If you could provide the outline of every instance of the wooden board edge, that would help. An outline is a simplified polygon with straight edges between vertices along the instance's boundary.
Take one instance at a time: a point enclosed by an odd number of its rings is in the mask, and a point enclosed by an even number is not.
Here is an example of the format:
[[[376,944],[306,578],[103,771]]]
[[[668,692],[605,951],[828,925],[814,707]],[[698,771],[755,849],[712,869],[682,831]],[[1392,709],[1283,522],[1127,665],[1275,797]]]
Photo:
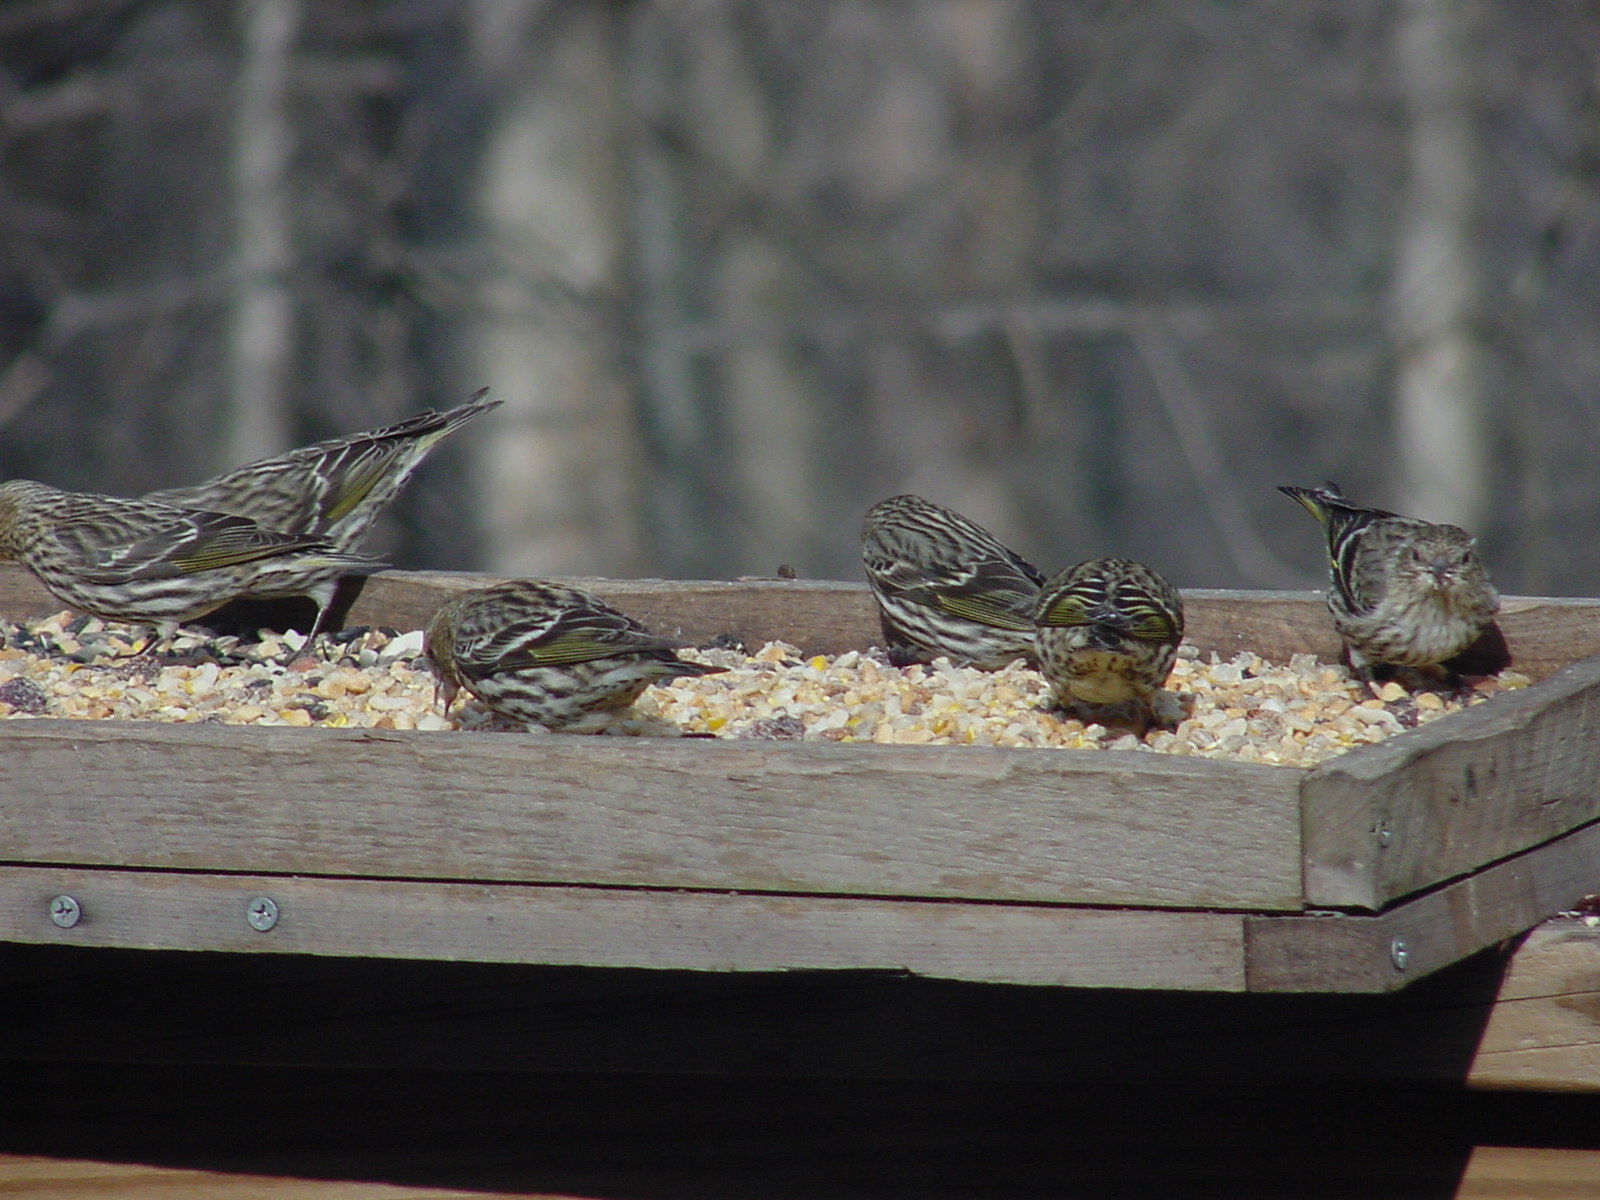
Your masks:
[[[1600,746],[1588,734],[1594,709],[1600,705],[1599,657],[1571,665],[1542,683],[1377,744],[1340,755],[1308,771],[1301,784],[1305,896],[1310,907],[1380,911],[1397,900],[1549,840],[1600,817],[1600,793],[1591,784],[1600,777]]]
[[[837,653],[881,642],[876,610],[865,584],[856,580],[796,580],[749,578],[722,581],[570,577],[568,581],[593,591],[662,631],[704,640],[722,633],[759,642],[777,639],[794,641],[804,653]],[[1210,589],[1184,589],[1191,643],[1225,658],[1246,649],[1274,659],[1309,652],[1326,661],[1336,661],[1339,648],[1319,592]],[[1518,665],[1540,679],[1563,663],[1600,652],[1600,600],[1536,597],[1505,597],[1502,622]],[[468,572],[392,570],[350,582],[341,602],[344,624],[421,628],[440,603],[463,590],[499,582],[507,576]],[[0,613],[13,618],[37,618],[63,609],[30,572],[16,563],[0,563]]]
[[[1395,990],[1474,953],[1510,939],[1600,889],[1600,821],[1377,914],[1319,913],[1245,918],[1247,990],[1254,992],[1382,992]]]
[[[1063,987],[1238,991],[1244,987],[1242,918],[1235,914],[609,889],[8,867],[0,869],[0,940],[35,944],[731,972],[847,970],[901,973],[928,978]]]
[[[0,1195],[46,1200],[273,1200],[569,1200],[583,1200],[567,1193],[494,1191],[299,1177],[125,1162],[54,1158],[34,1155],[0,1154]]]
[[[91,731],[80,722],[28,721],[9,729],[0,780],[0,834],[12,862],[208,872],[659,888],[1177,909],[1301,910],[1298,772],[1256,764],[1204,762],[1145,753],[715,741],[240,727],[126,722]]]
[[[1600,1092],[1600,971],[1600,916],[1567,914],[1550,919],[1529,932],[1512,955],[1465,1082],[1478,1089],[1580,1092]]]

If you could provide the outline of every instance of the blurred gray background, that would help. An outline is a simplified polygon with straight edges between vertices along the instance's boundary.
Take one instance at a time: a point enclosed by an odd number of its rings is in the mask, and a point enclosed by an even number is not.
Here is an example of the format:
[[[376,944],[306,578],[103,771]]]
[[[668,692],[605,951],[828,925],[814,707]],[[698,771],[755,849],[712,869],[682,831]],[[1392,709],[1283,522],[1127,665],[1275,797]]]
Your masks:
[[[1552,0],[1082,0],[12,0],[0,7],[0,474],[125,495],[187,482],[297,444],[387,423],[490,386],[505,405],[439,452],[374,540],[396,565],[518,573],[730,577],[792,565],[806,577],[859,578],[856,531],[868,503],[913,490],[977,518],[1046,570],[1106,552],[1142,557],[1182,586],[1315,587],[1322,579],[1317,527],[1273,485],[1338,480],[1354,498],[1478,531],[1502,591],[1559,594],[1600,592],[1600,304],[1600,7]]]

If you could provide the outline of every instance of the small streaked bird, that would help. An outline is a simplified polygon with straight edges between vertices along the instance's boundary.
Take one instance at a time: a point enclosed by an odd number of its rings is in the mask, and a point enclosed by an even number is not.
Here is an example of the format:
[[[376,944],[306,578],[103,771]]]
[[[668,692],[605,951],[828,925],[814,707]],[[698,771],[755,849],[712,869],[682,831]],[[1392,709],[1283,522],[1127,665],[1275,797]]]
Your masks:
[[[880,622],[890,661],[898,667],[946,656],[954,664],[998,671],[1019,657],[1034,660],[1033,604],[1044,575],[980,526],[955,511],[913,495],[897,495],[875,504],[866,514],[860,541],[865,572],[879,609]]]
[[[1157,711],[1159,694],[1169,674],[1184,630],[1183,606],[1177,589],[1155,571],[1133,560],[1113,557],[1086,561],[1065,569],[1044,583],[1034,608],[1040,669],[1050,683],[1057,706],[1125,707],[1141,735],[1151,724],[1167,724],[1170,718]]]
[[[618,717],[651,684],[678,677],[720,673],[727,668],[684,661],[674,652],[690,643],[649,633],[641,624],[583,590],[546,581],[521,579],[466,592],[443,605],[431,619],[424,633],[424,653],[438,681],[436,695],[447,713],[460,689],[466,689],[492,711],[518,721],[575,733],[598,733]]]
[[[180,623],[206,614],[239,596],[309,596],[317,603],[319,628],[340,575],[381,570],[382,562],[339,550],[325,539],[267,529],[243,516],[63,490],[27,479],[0,483],[0,558],[20,561],[63,604],[101,618],[155,626],[166,643]]]
[[[324,441],[251,463],[192,486],[160,489],[141,498],[163,504],[236,514],[280,532],[320,537],[343,551],[356,551],[375,519],[395,497],[433,449],[461,427],[502,403],[483,399],[489,389],[482,389],[464,404],[444,412],[428,410],[391,426]]]
[[[1353,505],[1332,482],[1318,488],[1283,486],[1278,489],[1297,501],[1317,519],[1325,531],[1330,577],[1326,603],[1355,675],[1370,685],[1378,669],[1391,667],[1440,668],[1451,685],[1460,682],[1449,662],[1491,631],[1500,600],[1475,550],[1474,538],[1461,528]]]

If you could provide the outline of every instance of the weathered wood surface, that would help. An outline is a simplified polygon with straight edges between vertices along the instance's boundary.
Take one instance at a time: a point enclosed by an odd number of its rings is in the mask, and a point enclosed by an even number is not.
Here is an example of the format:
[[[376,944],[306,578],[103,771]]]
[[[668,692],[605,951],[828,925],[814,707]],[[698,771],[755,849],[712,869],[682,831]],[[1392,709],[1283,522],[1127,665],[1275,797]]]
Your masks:
[[[593,579],[577,581],[655,628],[703,641],[726,633],[755,646],[774,638],[795,644],[805,653],[834,654],[882,643],[875,607],[865,584],[831,581],[742,580],[733,582]],[[1185,589],[1186,639],[1205,653],[1216,652],[1225,659],[1245,649],[1275,662],[1308,652],[1325,661],[1338,661],[1340,648],[1320,592]],[[1517,670],[1538,680],[1581,658],[1600,654],[1600,599],[1505,597],[1500,622]],[[443,600],[456,591],[485,584],[486,578],[469,574],[385,572],[372,578],[350,612],[350,622],[420,628]]]
[[[796,644],[806,654],[864,649],[881,641],[875,609],[865,584],[839,581],[756,579],[732,581],[694,581],[583,579],[574,581],[615,603],[654,629],[704,641],[725,634],[756,645],[776,638]],[[1296,653],[1312,653],[1329,662],[1337,659],[1339,648],[1319,592],[1185,589],[1186,636],[1199,649],[1228,656],[1245,649],[1277,661]],[[1600,599],[1506,597],[1501,621],[1517,669],[1539,679],[1572,662],[1600,652]],[[420,629],[444,600],[461,590],[498,581],[501,577],[452,572],[390,572],[381,572],[366,581],[345,616],[348,623]],[[23,567],[0,563],[0,614],[16,619],[46,616],[62,608]]]
[[[1600,1092],[1600,926],[1590,924],[1588,918],[1567,916],[1549,920],[1529,932],[1512,955],[1471,1067],[1467,1082],[1476,1087],[1560,1091]]]
[[[571,581],[616,605],[654,630],[701,642],[730,637],[755,648],[775,639],[797,645],[806,654],[837,654],[882,643],[875,607],[865,584],[806,580],[754,579],[735,581],[698,581],[579,579]],[[501,578],[448,572],[386,573],[370,578],[347,618],[356,624],[386,624],[398,628],[421,628],[448,596]]]
[[[1243,936],[1239,914],[791,897],[634,890],[234,876],[0,867],[0,940],[21,943],[172,949],[735,972],[840,969],[904,972],[927,978],[1080,987],[1238,991],[1244,987]],[[77,925],[61,929],[49,919],[50,900],[61,893],[73,896],[83,914]],[[277,924],[260,933],[245,920],[250,903],[266,895],[277,905]]]
[[[333,1180],[306,1179],[119,1163],[0,1154],[0,1195],[41,1200],[281,1200],[496,1200],[580,1200],[548,1193],[466,1190]]]
[[[502,1200],[580,1200],[564,1193],[418,1187],[406,1185],[268,1176],[123,1163],[43,1158],[38,1156],[0,1155],[0,1195],[27,1197],[31,1200],[256,1200]],[[1462,1173],[1453,1200],[1567,1200],[1600,1192],[1600,1151],[1506,1146],[1476,1146]],[[1229,1192],[1242,1200],[1253,1196],[1280,1195],[1277,1180],[1256,1178],[1249,1182],[1240,1176]],[[1180,1194],[1193,1164],[1174,1164],[1171,1173],[1172,1194]],[[1415,1160],[1393,1162],[1395,1172],[1416,1174]],[[283,1161],[284,1170],[293,1170],[293,1160]]]
[[[1592,1149],[1569,1149],[1510,1146],[1478,1146],[1474,1150],[1462,1175],[1454,1200],[1571,1200],[1577,1197],[1600,1195],[1600,1152]]]
[[[1374,745],[1338,756],[1310,772],[1303,784],[1306,896],[1312,906],[1380,909],[1395,899],[1455,877],[1600,817],[1600,658],[1590,658],[1559,671],[1543,683]],[[1600,862],[1597,858],[1592,883],[1600,889]]]
[[[1410,899],[1376,915],[1314,914],[1283,918],[1253,918],[1246,921],[1247,987],[1253,991],[1387,991],[1532,927],[1547,915],[1563,911],[1595,890],[1600,868],[1600,822],[1568,834],[1548,844],[1486,868],[1452,884]]]
[[[1600,659],[1566,668],[1539,686],[1340,758],[1312,772],[1127,753],[612,739],[40,721],[6,722],[0,768],[0,838],[12,863],[468,883],[508,883],[1285,913],[1311,907],[1378,910],[1600,818],[1600,744],[1588,733],[1600,719]],[[878,636],[870,599],[863,585],[802,581],[677,582],[585,581],[653,626],[695,638],[786,639],[808,651],[866,646]],[[1312,593],[1188,592],[1191,637],[1224,655],[1246,647],[1270,657],[1334,650],[1320,598]],[[1349,949],[1297,961],[1300,934],[1261,933],[1261,987],[1385,988],[1397,982],[1372,955],[1372,925],[1348,924]],[[1600,602],[1510,599],[1502,622],[1520,668],[1537,675],[1595,641]],[[484,583],[477,575],[383,573],[367,582],[350,620],[414,627],[451,591]],[[1476,926],[1418,944],[1407,977],[1465,955],[1493,938]],[[14,615],[58,608],[24,571],[0,567],[0,609]],[[1543,916],[1515,898],[1512,933]],[[1397,929],[1418,909],[1403,905],[1383,915]]]
[[[1393,990],[1526,929],[1591,892],[1600,848],[1600,823],[1375,915],[1321,914],[1277,915],[1004,904],[959,904],[852,897],[786,896],[628,889],[422,882],[18,866],[0,868],[0,940],[23,943],[539,963],[548,965],[727,971],[858,969],[905,972],[929,978],[1081,987],[1274,992],[1379,992]],[[280,916],[271,931],[257,932],[244,919],[252,897],[271,896]],[[50,899],[71,894],[83,917],[65,930],[49,920]]]
[[[544,734],[412,733],[36,720],[8,723],[0,766],[0,838],[10,862],[425,879],[617,885],[1178,907],[1294,909],[1300,906],[1298,773],[1248,764],[1205,762],[1126,752],[1084,755],[1050,751],[567,737]]]

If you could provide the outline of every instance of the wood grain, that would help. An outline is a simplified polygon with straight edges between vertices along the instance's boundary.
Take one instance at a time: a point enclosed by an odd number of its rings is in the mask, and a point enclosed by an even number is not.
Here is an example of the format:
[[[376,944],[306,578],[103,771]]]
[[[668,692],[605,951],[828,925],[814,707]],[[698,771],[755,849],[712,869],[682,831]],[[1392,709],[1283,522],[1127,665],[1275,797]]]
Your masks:
[[[703,641],[725,634],[755,646],[775,638],[793,643],[807,654],[863,649],[881,641],[875,609],[866,585],[859,582],[763,579],[720,581],[582,579],[573,579],[656,629]],[[1187,639],[1203,652],[1229,657],[1244,649],[1278,661],[1306,651],[1328,662],[1337,660],[1339,648],[1319,592],[1188,589],[1184,591]],[[1526,597],[1506,597],[1501,620],[1516,668],[1539,680],[1577,659],[1600,653],[1600,600]],[[461,590],[488,585],[505,577],[453,572],[381,572],[362,583],[344,618],[348,624],[384,625],[402,629],[421,628],[442,602]],[[14,619],[35,618],[59,612],[62,608],[23,567],[0,563],[0,613]]]
[[[37,720],[7,723],[0,765],[0,833],[9,861],[268,873],[696,888],[1152,906],[1294,909],[1300,906],[1298,773],[1263,766],[1169,758],[1149,754],[572,737],[527,734],[419,733]]]
[[[1307,775],[1303,786],[1306,896],[1312,906],[1377,910],[1397,899],[1545,841],[1600,815],[1600,657],[1565,668],[1539,686],[1499,696],[1495,701],[1326,762]]]
[[[1576,1200],[1581,1197],[1600,1195],[1600,1151],[1589,1149],[1569,1149],[1511,1146],[1477,1146],[1464,1169],[1454,1200]]]
[[[1327,913],[1275,918],[1253,917],[1246,920],[1247,988],[1252,991],[1294,991],[1359,992],[1391,990],[1532,927],[1545,917],[1564,910],[1600,887],[1600,823],[1595,823],[1376,915]],[[1396,945],[1403,948],[1403,957],[1396,958]]]
[[[0,1194],[44,1200],[255,1200],[442,1200],[564,1200],[550,1192],[464,1190],[217,1172],[148,1165],[45,1158],[37,1156],[0,1155]],[[1463,1171],[1454,1200],[1570,1200],[1600,1191],[1600,1151],[1506,1146],[1476,1146]],[[1233,1194],[1241,1198],[1267,1194],[1240,1180]],[[1180,1187],[1185,1166],[1174,1166],[1174,1184]]]
[[[1239,991],[1244,985],[1241,918],[1236,914],[715,894],[688,892],[232,876],[0,867],[0,941],[69,945],[734,972],[839,969],[901,972],[928,978],[1077,987]],[[72,928],[58,928],[48,917],[50,898],[64,892],[79,902],[83,918]],[[278,905],[278,923],[261,933],[245,921],[248,905],[263,894]]]
[[[618,606],[655,631],[701,642],[727,637],[757,648],[771,640],[789,641],[806,654],[838,654],[853,649],[863,649],[881,641],[876,610],[865,584],[804,580],[683,581],[580,578],[569,581]],[[422,627],[445,599],[460,591],[498,581],[502,578],[447,572],[385,573],[372,577],[349,612],[352,624],[382,624],[404,629]]]
[[[578,1200],[541,1192],[493,1192],[331,1180],[302,1179],[118,1163],[0,1154],[0,1196],[27,1197],[36,1200],[253,1200],[259,1196],[263,1200],[496,1200]]]
[[[1541,685],[1305,771],[1135,754],[965,748],[603,739],[38,721],[6,723],[0,767],[0,829],[10,862],[383,879],[723,890],[766,893],[1280,912],[1316,907],[1376,910],[1600,818],[1600,746],[1588,733],[1600,719],[1600,659],[1565,668]],[[585,583],[654,626],[690,637],[785,638],[808,650],[838,650],[876,640],[872,603],[863,585],[813,581],[594,581]],[[1195,642],[1225,655],[1247,647],[1271,657],[1333,648],[1320,598],[1312,593],[1195,592],[1187,594]],[[1520,666],[1536,673],[1570,647],[1593,647],[1600,603],[1512,598],[1502,621]],[[451,592],[485,583],[482,576],[388,572],[371,579],[355,602],[352,620],[416,626]],[[57,609],[24,571],[0,567],[0,604],[9,614]],[[1485,943],[1463,934],[1412,962],[1447,962]],[[1393,986],[1380,969],[1329,963],[1364,987]],[[1528,925],[1545,914],[1516,910]]]
[[[1512,957],[1467,1079],[1475,1087],[1531,1089],[1551,1091],[1600,1091],[1600,929],[1581,917],[1558,917],[1530,931]]]

